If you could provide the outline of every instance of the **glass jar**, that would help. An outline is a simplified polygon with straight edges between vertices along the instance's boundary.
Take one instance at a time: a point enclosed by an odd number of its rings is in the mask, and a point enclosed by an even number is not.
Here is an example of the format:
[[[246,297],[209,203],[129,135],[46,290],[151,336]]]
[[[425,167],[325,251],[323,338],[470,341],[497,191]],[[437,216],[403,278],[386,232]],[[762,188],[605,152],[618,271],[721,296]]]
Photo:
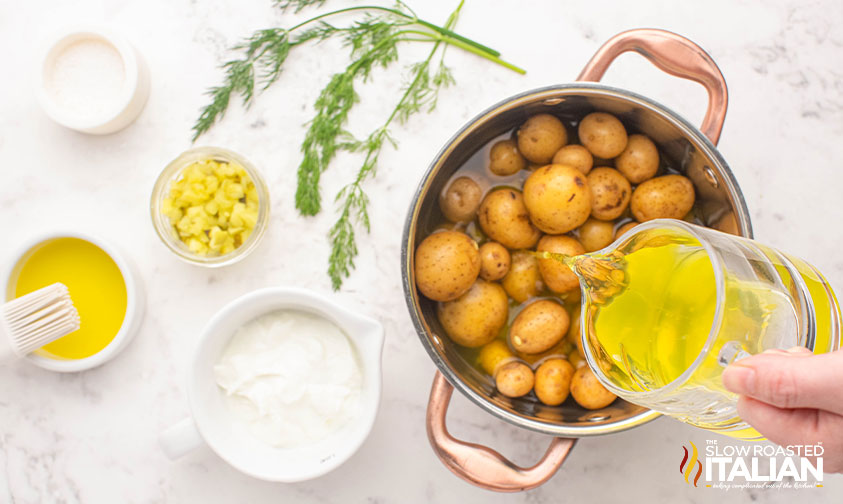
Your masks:
[[[184,152],[166,166],[158,178],[153,189],[150,206],[152,222],[158,235],[166,246],[181,259],[192,264],[208,267],[220,267],[235,263],[243,259],[257,247],[264,235],[269,222],[270,206],[269,193],[264,179],[251,162],[235,152],[217,147],[197,147]],[[172,184],[181,177],[185,168],[194,163],[209,160],[240,165],[246,172],[255,186],[258,196],[258,214],[254,229],[244,242],[228,253],[203,255],[192,252],[180,237],[176,228],[163,210],[163,204],[171,189]]]

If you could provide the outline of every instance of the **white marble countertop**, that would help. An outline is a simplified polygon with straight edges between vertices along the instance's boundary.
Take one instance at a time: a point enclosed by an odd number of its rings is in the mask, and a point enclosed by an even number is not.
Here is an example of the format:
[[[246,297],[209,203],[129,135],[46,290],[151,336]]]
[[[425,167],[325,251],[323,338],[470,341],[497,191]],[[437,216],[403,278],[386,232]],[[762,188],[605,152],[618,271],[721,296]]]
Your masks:
[[[0,370],[0,502],[30,503],[269,502],[603,502],[685,501],[840,502],[843,498],[843,476],[827,476],[824,489],[792,491],[723,492],[689,487],[676,473],[685,441],[705,442],[708,434],[666,418],[616,435],[581,440],[557,476],[538,490],[516,495],[498,495],[475,488],[452,476],[433,455],[424,432],[424,411],[434,368],[413,331],[402,296],[399,268],[400,232],[415,185],[434,154],[459,126],[490,104],[526,89],[572,80],[603,40],[631,27],[660,27],[684,34],[711,52],[730,84],[730,107],[720,146],[745,194],[758,238],[810,260],[843,290],[843,260],[838,252],[843,209],[839,196],[843,177],[843,6],[840,2],[760,1],[662,2],[653,0],[584,2],[532,1],[512,10],[514,2],[469,0],[457,29],[492,45],[529,71],[524,78],[452,49],[447,56],[460,86],[444,93],[437,110],[394,130],[401,149],[385,149],[377,178],[365,186],[372,198],[373,233],[360,237],[358,268],[335,299],[380,319],[386,327],[384,397],[374,431],[360,451],[345,465],[319,480],[291,485],[265,483],[242,475],[204,448],[175,463],[167,460],[155,441],[160,430],[188,414],[184,385],[187,361],[199,331],[212,314],[235,296],[266,285],[297,285],[328,293],[326,231],[335,218],[330,210],[308,220],[294,212],[293,197],[299,144],[316,94],[345,57],[330,43],[308,57],[293,53],[285,76],[246,112],[236,108],[200,143],[223,145],[250,157],[267,177],[273,197],[271,228],[261,248],[241,264],[216,271],[181,264],[155,237],[147,212],[151,187],[162,166],[189,146],[190,128],[209,86],[218,83],[225,49],[250,31],[293,19],[272,10],[269,0],[149,0],[7,1],[0,3],[0,40],[5,68],[0,89],[0,213],[3,217],[2,266],[6,268],[12,250],[31,235],[59,228],[85,230],[104,235],[129,252],[141,272],[149,306],[141,331],[125,352],[99,369],[72,375],[55,374],[20,362]],[[74,133],[51,122],[38,108],[30,79],[39,42],[57,26],[103,22],[128,35],[148,61],[152,77],[151,97],[138,122],[119,133],[101,138]],[[702,88],[661,74],[639,56],[626,56],[610,69],[605,82],[639,92],[667,104],[696,123],[701,120],[706,100]],[[532,464],[549,440],[498,421],[458,396],[449,415],[452,431],[462,438],[488,444],[522,464]],[[389,101],[372,99],[401,84],[399,75],[376,73],[350,123],[359,132],[388,112]],[[355,163],[343,155],[324,176],[324,193],[328,198],[354,175]],[[411,2],[422,17],[442,21],[457,1]],[[418,52],[410,47],[402,56],[410,63]],[[350,3],[328,0],[328,7]]]

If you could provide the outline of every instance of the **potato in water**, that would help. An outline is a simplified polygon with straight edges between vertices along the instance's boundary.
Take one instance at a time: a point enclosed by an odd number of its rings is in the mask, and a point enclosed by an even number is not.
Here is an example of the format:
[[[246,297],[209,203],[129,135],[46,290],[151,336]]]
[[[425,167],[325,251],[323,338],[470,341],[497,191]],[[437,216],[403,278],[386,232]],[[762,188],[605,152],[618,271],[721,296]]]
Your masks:
[[[599,167],[591,171],[587,177],[589,187],[591,191],[592,201],[591,215],[595,218],[608,221],[616,219],[622,215],[629,205],[632,192],[631,185],[619,171],[606,167]]]
[[[578,127],[578,134],[581,142],[594,156],[606,159],[611,159],[621,154],[627,146],[628,139],[626,130],[621,122],[613,115],[601,112],[594,112],[583,118]]]
[[[509,297],[518,302],[522,303],[531,298],[538,295],[543,287],[537,259],[533,254],[525,251],[516,251],[511,255],[512,262],[509,270],[502,281],[502,285]]]
[[[454,342],[460,345],[471,348],[482,346],[494,340],[507,321],[508,313],[508,300],[505,292],[499,284],[478,279],[467,292],[455,300],[439,304],[437,311],[438,317],[445,331]]]
[[[533,172],[524,182],[524,203],[534,225],[547,234],[563,234],[576,228],[586,221],[592,211],[591,193],[585,176],[577,169],[564,165],[547,165]]]
[[[615,161],[615,166],[632,184],[637,184],[649,179],[656,175],[659,165],[659,157],[658,150],[655,145],[647,136],[636,134],[629,136],[627,146]]]
[[[538,268],[545,283],[549,289],[556,293],[564,293],[577,289],[579,285],[579,279],[570,269],[567,265],[554,258],[539,258],[538,263]],[[585,249],[579,241],[572,237],[564,235],[546,235],[538,242],[537,251],[559,254],[571,257],[585,253]]]
[[[515,140],[503,140],[496,143],[490,150],[490,158],[489,167],[490,171],[496,175],[503,176],[510,176],[527,167],[527,164],[525,159],[518,150]]]
[[[552,160],[552,164],[558,164],[567,165],[575,168],[584,174],[588,174],[592,168],[594,162],[593,157],[589,151],[584,146],[572,144],[564,147],[557,151]]]
[[[563,339],[567,333],[570,320],[567,312],[563,306],[557,302],[547,299],[542,299],[527,305],[516,317],[512,324],[509,334],[509,340],[512,346],[516,351],[530,354],[543,352],[551,348]]]
[[[503,246],[496,242],[487,242],[482,245],[479,251],[481,263],[480,273],[480,277],[486,280],[491,281],[501,280],[508,272],[511,264],[511,259],[509,251]]]
[[[533,388],[535,378],[532,369],[524,363],[517,361],[513,361],[502,364],[497,370],[495,376],[496,387],[501,394],[508,397],[514,398],[523,396],[529,393]]]
[[[543,164],[549,163],[556,152],[567,143],[567,131],[561,121],[553,115],[547,114],[539,114],[529,118],[519,129],[517,133],[517,141],[518,149],[525,158],[532,163]]]
[[[665,218],[682,219],[693,207],[695,200],[695,194],[693,185],[690,180],[681,175],[673,174],[651,179],[639,185],[633,193],[630,204],[631,210],[637,221],[644,222],[659,218]]]
[[[475,181],[468,177],[463,176],[458,178],[451,182],[447,189],[440,197],[439,204],[442,212],[446,219],[454,223],[471,221],[475,217],[483,195],[483,191]]]
[[[612,243],[614,239],[614,226],[613,222],[600,220],[593,218],[589,218],[578,230],[579,241],[583,245],[585,252],[593,252],[604,248]]]
[[[514,355],[505,341],[497,339],[483,346],[480,351],[478,357],[478,363],[485,372],[493,377],[497,368],[500,364],[513,358]]]
[[[450,301],[456,299],[470,289],[479,275],[481,263],[477,243],[465,234],[457,231],[442,231],[430,235],[418,246],[415,256],[415,277],[418,288],[427,297],[436,301]]]
[[[508,188],[502,188],[489,192],[481,204],[478,214],[478,221],[484,233],[507,248],[514,249],[530,248],[539,240],[541,233],[530,221],[521,192]]]
[[[571,381],[570,392],[577,403],[584,408],[592,410],[605,407],[612,403],[616,398],[614,394],[605,388],[598,380],[589,367],[583,366],[576,370]]]
[[[568,360],[560,358],[552,358],[543,362],[535,372],[535,381],[534,388],[536,395],[541,402],[549,406],[556,406],[562,403],[569,395],[572,378],[575,372],[575,368]]]

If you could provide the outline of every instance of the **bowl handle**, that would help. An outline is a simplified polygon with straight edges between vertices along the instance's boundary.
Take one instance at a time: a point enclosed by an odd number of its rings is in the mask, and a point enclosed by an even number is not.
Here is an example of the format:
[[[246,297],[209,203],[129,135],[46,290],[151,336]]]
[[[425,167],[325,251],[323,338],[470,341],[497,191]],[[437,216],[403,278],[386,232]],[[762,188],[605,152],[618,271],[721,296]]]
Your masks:
[[[436,454],[445,466],[459,477],[481,488],[502,492],[515,492],[534,488],[544,483],[556,473],[577,441],[575,438],[565,438],[557,437],[552,440],[547,451],[537,464],[528,468],[519,467],[491,448],[458,440],[448,432],[446,424],[447,411],[453,391],[453,387],[438,370],[433,381],[426,416],[428,438]]]
[[[615,58],[624,52],[631,51],[638,52],[652,62],[656,67],[669,74],[699,83],[706,89],[709,98],[708,107],[700,129],[715,145],[718,143],[725,118],[728,104],[728,91],[723,75],[711,57],[700,47],[688,39],[672,32],[655,29],[633,29],[614,36],[603,45],[586,65],[578,77],[578,81],[599,81]]]

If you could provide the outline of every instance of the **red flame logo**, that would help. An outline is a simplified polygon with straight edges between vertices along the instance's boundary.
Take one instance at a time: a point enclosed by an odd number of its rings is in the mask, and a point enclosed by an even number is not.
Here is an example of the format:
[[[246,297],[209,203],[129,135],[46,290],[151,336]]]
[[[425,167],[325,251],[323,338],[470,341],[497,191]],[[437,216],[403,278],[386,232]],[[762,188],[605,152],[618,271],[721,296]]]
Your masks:
[[[696,474],[693,480],[693,483],[696,488],[702,472],[701,462],[698,459],[698,452],[697,448],[693,442],[689,442],[692,447],[691,452],[683,445],[684,455],[679,467],[680,469],[680,474],[684,474],[685,482],[691,484],[690,477],[696,465]]]

